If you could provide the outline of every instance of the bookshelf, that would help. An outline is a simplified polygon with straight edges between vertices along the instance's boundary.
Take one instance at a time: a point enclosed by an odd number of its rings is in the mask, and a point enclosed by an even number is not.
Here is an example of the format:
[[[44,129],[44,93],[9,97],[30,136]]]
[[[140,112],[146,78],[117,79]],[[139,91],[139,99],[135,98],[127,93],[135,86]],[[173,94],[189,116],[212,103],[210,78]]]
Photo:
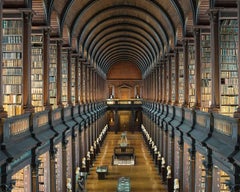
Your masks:
[[[175,97],[176,92],[175,85],[176,83],[175,78],[176,80],[175,67],[175,57],[172,57],[171,62],[171,79],[172,83],[171,81],[172,85],[172,90],[169,91],[172,91],[172,98],[171,99],[172,103],[174,103],[176,99],[176,95]]]
[[[189,107],[193,107],[195,104],[195,84],[196,86],[195,81],[195,48],[193,43],[189,44],[189,52],[188,56],[189,56],[188,60],[189,66]]]
[[[238,32],[238,23],[237,19],[224,19],[220,21],[220,68],[221,72],[220,76],[221,90],[220,105],[220,109],[222,114],[232,116],[238,105],[238,73],[237,54]]]
[[[183,104],[184,100],[184,58],[183,51],[181,48],[179,51],[179,103],[180,105]]]
[[[77,74],[78,82],[78,86],[77,84],[78,88],[77,90],[78,92],[78,100],[80,103],[81,99],[81,93],[82,89],[81,82],[81,62],[79,61],[77,65],[78,65],[78,76]]]
[[[55,158],[55,165],[56,181],[56,191],[63,191],[62,186],[62,145],[63,144],[59,143],[55,146],[57,150],[57,152]]]
[[[189,186],[190,170],[190,159],[189,152],[188,148],[189,150],[189,145],[186,143],[184,143],[183,146],[184,147],[183,152],[183,171],[185,180],[184,178],[183,181],[183,191],[187,191],[185,192],[189,191]]]
[[[226,182],[230,180],[230,179],[229,175],[218,167],[216,166],[214,166],[213,169],[213,191],[225,192],[229,192],[229,188],[226,184]]]
[[[62,51],[62,56],[61,54],[62,62],[62,81],[61,85],[62,91],[62,102],[63,106],[67,106],[68,102],[68,49],[63,48]]]
[[[168,76],[169,72],[169,60],[168,62],[169,58],[167,56],[167,60],[165,62],[165,67],[164,65],[165,71],[165,75],[164,73],[165,77],[164,81],[166,81],[165,84],[166,85],[165,89],[166,95],[165,93],[166,97],[166,102],[168,102],[169,96],[169,90],[170,92],[169,87],[169,78],[171,77],[168,77],[169,75]]]
[[[31,74],[31,86],[32,86],[31,90],[32,100],[32,104],[34,107],[35,112],[38,112],[43,110],[44,109],[43,104],[43,34],[39,33],[40,34],[35,34],[33,33],[31,39],[32,37],[32,46],[31,53],[32,51]]]
[[[209,30],[203,29],[201,31],[200,37],[201,39],[200,44],[201,50],[200,48],[201,59],[200,57],[201,63],[201,110],[203,111],[207,111],[211,104],[211,55],[210,38],[210,34]]]
[[[200,192],[205,192],[206,178],[206,172],[205,168],[203,164],[203,162],[205,159],[204,155],[203,155],[198,152],[196,152],[196,167],[195,184],[195,191]]]
[[[67,155],[66,160],[66,165],[67,163],[66,167],[67,171],[66,175],[66,179],[68,178],[72,178],[72,170],[73,172],[72,167],[73,167],[72,162],[72,147],[71,142],[72,144],[72,138],[70,137],[67,139],[68,143],[67,141],[66,152],[67,153],[66,157]]]
[[[76,79],[75,81],[75,71],[76,61],[76,57],[72,57],[71,60],[71,102],[74,106],[76,102],[75,93],[76,89],[75,88],[76,84],[75,86]]]
[[[15,181],[15,185],[11,191],[14,192],[20,192],[31,191],[31,170],[30,165],[27,165],[27,166],[20,170],[16,173],[14,175],[13,174],[11,179]]]
[[[39,192],[45,192],[50,191],[50,182],[49,178],[50,178],[49,172],[48,172],[50,168],[49,163],[49,157],[48,153],[43,153],[45,154],[40,155],[38,159],[40,162],[38,169],[38,180],[39,188]]]
[[[12,191],[15,192],[24,192],[24,172],[22,168],[21,170],[16,173],[12,176],[12,179],[15,180],[15,185]]]
[[[5,111],[7,111],[9,117],[11,116],[20,115],[22,112],[22,98],[23,64],[22,52],[23,30],[23,23],[22,19],[7,19],[3,18],[2,25],[2,55],[3,59],[2,70],[3,95],[3,106]]]
[[[50,62],[49,71],[49,91],[50,103],[53,107],[54,109],[57,105],[57,87],[56,83],[57,79],[57,43],[55,42],[51,42],[50,46],[49,50],[50,48],[49,58]]]

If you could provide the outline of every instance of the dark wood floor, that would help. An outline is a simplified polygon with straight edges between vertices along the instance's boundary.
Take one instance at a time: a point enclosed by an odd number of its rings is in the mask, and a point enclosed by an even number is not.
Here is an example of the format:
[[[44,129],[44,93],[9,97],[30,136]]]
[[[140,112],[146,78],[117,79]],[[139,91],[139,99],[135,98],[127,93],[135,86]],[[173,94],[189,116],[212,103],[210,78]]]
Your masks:
[[[90,171],[90,174],[87,179],[86,186],[87,192],[116,192],[118,180],[118,178],[122,176],[129,177],[131,186],[131,192],[155,192],[159,191],[162,192],[166,192],[167,190],[166,186],[162,184],[162,181],[158,173],[158,169],[154,165],[154,163],[145,144],[141,132],[127,133],[128,142],[129,141],[131,146],[133,146],[135,150],[136,160],[136,165],[112,165],[112,158],[114,147],[118,146],[118,143],[121,137],[121,133],[116,134],[113,132],[108,132],[105,140],[101,148],[101,152],[99,153],[93,166]],[[98,176],[96,172],[96,167],[100,165],[108,165],[109,173],[104,180],[98,180]]]

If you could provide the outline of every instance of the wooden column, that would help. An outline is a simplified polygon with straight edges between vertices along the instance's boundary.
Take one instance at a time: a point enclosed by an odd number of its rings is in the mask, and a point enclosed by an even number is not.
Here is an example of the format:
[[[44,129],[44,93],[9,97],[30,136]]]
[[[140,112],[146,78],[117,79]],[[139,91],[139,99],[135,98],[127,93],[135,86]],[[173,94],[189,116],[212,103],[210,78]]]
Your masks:
[[[183,53],[184,57],[183,55],[184,63],[184,98],[183,107],[188,107],[189,105],[189,67],[188,54],[189,56],[188,49],[188,40],[184,40],[183,43]]]
[[[56,83],[57,91],[57,103],[58,107],[62,107],[63,106],[62,101],[62,90],[61,86],[63,85],[61,85],[62,79],[62,64],[61,60],[62,50],[62,42],[63,41],[59,40],[57,42],[57,79]]]
[[[23,56],[23,100],[23,112],[26,113],[35,111],[31,103],[32,99],[31,94],[31,33],[32,13],[30,12],[23,12]]]
[[[43,32],[43,77],[44,75],[43,82],[43,101],[45,109],[47,110],[51,108],[50,104],[49,95],[49,68],[50,64],[49,57],[50,53],[49,55],[50,37],[50,30],[49,28],[45,28]]]
[[[215,53],[218,53],[219,51],[219,31],[218,27],[219,17],[219,11],[215,9],[211,9],[209,13],[210,17],[210,21],[211,49],[211,58],[212,78],[212,92],[211,90],[212,96],[211,105],[209,109],[209,111],[219,112],[220,108],[220,80],[219,82],[220,76],[220,75],[219,55]]]
[[[200,29],[198,28],[194,28],[194,32],[195,46],[195,103],[194,108],[196,109],[200,109],[201,105],[201,64],[200,57],[201,59],[200,48]]]
[[[237,52],[238,58],[237,56],[238,70],[238,74],[240,74],[240,0],[236,0],[237,4],[237,12],[238,16],[237,14],[238,20],[238,37],[237,50],[238,48]],[[234,111],[234,117],[236,118],[240,118],[240,96],[238,96],[238,107],[236,111],[235,113]],[[238,93],[240,93],[240,75],[238,75]]]
[[[175,103],[173,104],[178,105],[179,105],[179,53],[177,48],[174,53],[175,61]]]
[[[37,165],[35,161],[34,163],[31,164],[31,190],[34,191],[38,191],[38,163]]]
[[[212,179],[213,175],[213,170],[212,163],[206,162],[206,164],[204,164],[206,172],[206,176],[205,187],[205,191],[208,192],[212,192],[213,178]]]
[[[3,103],[3,85],[2,78],[0,78],[0,119],[8,117],[7,116],[7,112],[5,110],[4,112]],[[3,18],[2,14],[3,10],[3,1],[0,1],[0,32],[1,30],[0,37],[0,42],[2,42],[2,20]],[[2,52],[2,43],[0,43],[0,51],[1,49],[0,54],[1,52],[0,57],[0,77],[2,77],[2,65],[3,61]]]

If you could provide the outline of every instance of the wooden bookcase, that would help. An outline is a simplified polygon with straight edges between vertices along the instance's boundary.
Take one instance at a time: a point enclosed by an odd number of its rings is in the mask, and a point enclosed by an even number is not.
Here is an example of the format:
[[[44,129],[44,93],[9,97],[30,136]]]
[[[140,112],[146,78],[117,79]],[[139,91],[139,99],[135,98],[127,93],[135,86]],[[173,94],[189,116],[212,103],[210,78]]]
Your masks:
[[[31,73],[31,86],[32,104],[34,107],[35,112],[38,112],[43,110],[44,109],[43,104],[43,77],[44,79],[43,72],[43,34],[41,31],[38,33],[32,33],[32,48],[31,50],[32,54]]]
[[[195,48],[193,43],[189,43],[189,51],[188,56],[189,56],[188,60],[189,64],[189,107],[193,107],[195,104],[195,99],[196,101],[195,96]]]
[[[184,59],[183,50],[181,49],[179,49],[179,103],[180,105],[183,104],[184,100],[184,80],[185,82],[184,77]]]
[[[20,115],[22,112],[22,92],[23,86],[22,88],[23,76],[23,52],[22,54],[23,49],[22,45],[23,41],[23,22],[21,17],[17,19],[11,18],[12,19],[3,18],[2,25],[2,54],[3,58],[2,71],[3,95],[3,106],[9,117],[11,116]]]
[[[61,60],[62,62],[62,81],[61,85],[62,91],[62,102],[63,106],[67,106],[68,102],[68,49],[64,48],[62,50]]]
[[[50,167],[49,162],[49,153],[47,152],[39,156],[38,161],[39,159],[40,163],[38,169],[38,180],[39,188],[39,192],[46,192],[50,190],[50,178],[49,171]]]
[[[18,172],[13,175],[11,179],[15,181],[15,185],[11,191],[14,192],[20,192],[31,191],[31,170],[30,165],[27,165],[27,166],[20,170]]]
[[[226,184],[226,182],[230,180],[230,179],[229,175],[219,168],[220,167],[214,166],[213,169],[213,191],[225,192],[229,192],[230,190],[229,188]]]
[[[171,78],[170,76],[172,85],[172,90],[169,90],[172,92],[172,96],[171,100],[173,104],[174,103],[176,99],[176,95],[175,97],[176,91],[175,86],[176,82],[175,78],[176,80],[175,68],[176,70],[175,65],[175,57],[172,57],[171,62]]]
[[[75,73],[76,69],[75,71],[76,63],[76,57],[72,57],[71,60],[71,101],[74,106],[76,102],[75,94],[76,88],[76,86],[75,81],[76,83],[75,77]]]
[[[201,38],[200,44],[201,50],[200,48],[201,59],[200,57],[201,63],[201,110],[203,111],[207,111],[211,104],[211,56],[210,37],[210,33],[209,29],[201,29],[200,40]]]
[[[63,191],[62,186],[62,144],[60,143],[55,146],[57,150],[57,152],[55,158],[55,165],[56,181],[56,191]]]
[[[50,104],[54,107],[52,108],[56,108],[57,104],[57,84],[56,86],[57,78],[57,43],[55,42],[51,42],[50,46],[49,50],[50,48],[49,58],[50,62],[49,71],[49,90]]]
[[[203,164],[203,162],[205,159],[205,157],[201,154],[198,152],[196,152],[196,166],[195,183],[195,190],[199,192],[205,192],[206,178],[206,172],[205,168]]]
[[[238,105],[238,70],[237,57],[238,29],[238,21],[235,19],[224,19],[220,21],[220,66],[221,72],[220,76],[221,80],[221,92],[220,105],[221,103],[220,109],[222,114],[232,116]]]

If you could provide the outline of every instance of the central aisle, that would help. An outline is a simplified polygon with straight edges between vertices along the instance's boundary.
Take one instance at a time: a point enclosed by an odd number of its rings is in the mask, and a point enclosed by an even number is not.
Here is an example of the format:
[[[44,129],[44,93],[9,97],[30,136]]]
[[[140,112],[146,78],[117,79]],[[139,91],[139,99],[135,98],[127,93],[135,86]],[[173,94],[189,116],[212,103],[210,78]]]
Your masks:
[[[101,148],[101,151],[96,158],[94,165],[90,170],[90,174],[87,179],[86,186],[87,192],[116,192],[118,180],[122,176],[130,178],[131,192],[159,192],[166,192],[167,190],[166,186],[162,184],[161,178],[158,173],[158,169],[154,165],[154,163],[146,146],[143,138],[141,132],[136,132],[133,134],[127,131],[127,138],[130,143],[130,146],[134,147],[135,151],[136,159],[136,165],[112,165],[112,158],[114,147],[118,146],[118,143],[121,138],[121,133],[116,134],[113,132],[108,132],[104,142]],[[101,165],[108,165],[108,174],[104,180],[98,180],[98,176],[96,172],[96,167]]]

